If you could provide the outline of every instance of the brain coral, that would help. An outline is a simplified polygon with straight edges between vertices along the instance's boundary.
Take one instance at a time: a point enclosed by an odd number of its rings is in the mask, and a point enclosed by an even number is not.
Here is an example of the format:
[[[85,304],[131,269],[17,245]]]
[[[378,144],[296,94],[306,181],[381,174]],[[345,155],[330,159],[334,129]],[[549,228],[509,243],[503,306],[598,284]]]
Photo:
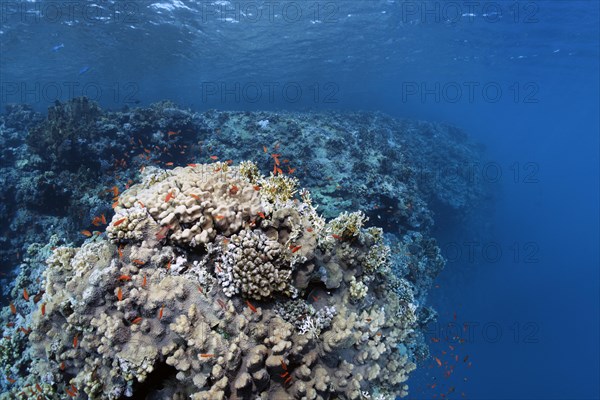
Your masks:
[[[121,195],[105,236],[90,238],[79,248],[57,247],[48,261],[44,277],[43,311],[34,311],[29,337],[33,354],[29,375],[16,382],[8,398],[27,398],[22,389],[39,381],[47,398],[114,399],[129,397],[156,399],[335,399],[390,398],[407,393],[406,379],[415,366],[410,349],[414,347],[417,307],[410,284],[392,275],[388,263],[389,252],[380,229],[363,227],[367,221],[363,214],[346,214],[328,223],[318,215],[307,191],[301,190],[296,198],[296,181],[275,176],[263,177],[247,162],[238,167],[222,163],[189,166],[168,171],[147,168],[142,182],[133,186]]]

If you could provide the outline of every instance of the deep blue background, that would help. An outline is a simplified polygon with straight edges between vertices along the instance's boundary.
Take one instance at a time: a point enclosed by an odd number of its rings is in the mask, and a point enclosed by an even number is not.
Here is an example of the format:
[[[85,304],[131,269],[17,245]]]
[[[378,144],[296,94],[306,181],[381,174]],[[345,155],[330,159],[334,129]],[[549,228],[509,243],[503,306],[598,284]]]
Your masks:
[[[430,298],[441,314],[430,335],[436,338],[447,323],[470,324],[472,332],[456,351],[461,357],[451,377],[446,379],[433,361],[413,375],[411,398],[432,398],[455,387],[451,398],[502,399],[578,399],[599,397],[599,283],[598,230],[599,94],[598,1],[481,2],[471,10],[466,2],[373,1],[285,2],[270,15],[250,19],[247,7],[265,2],[230,3],[232,11],[222,15],[206,2],[98,2],[96,7],[73,15],[59,2],[2,2],[0,41],[0,103],[24,101],[43,111],[52,100],[86,93],[110,109],[168,99],[196,109],[376,109],[395,116],[449,122],[460,127],[487,147],[487,164],[474,166],[475,177],[489,184],[496,196],[485,205],[485,216],[456,226],[439,226],[436,235],[450,260]],[[445,340],[431,345],[434,355],[448,360],[448,344]],[[468,354],[472,367],[461,361]],[[472,98],[466,88],[475,87]],[[276,88],[269,99],[268,87]]]

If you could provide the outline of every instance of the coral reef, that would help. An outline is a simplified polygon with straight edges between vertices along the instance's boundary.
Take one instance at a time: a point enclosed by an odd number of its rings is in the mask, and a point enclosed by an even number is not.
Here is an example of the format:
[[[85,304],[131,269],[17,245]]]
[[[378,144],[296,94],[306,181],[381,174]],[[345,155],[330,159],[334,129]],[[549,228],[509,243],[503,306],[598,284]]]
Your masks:
[[[398,351],[400,344],[411,347],[419,307],[410,284],[392,275],[380,228],[365,228],[366,218],[360,213],[344,214],[326,224],[318,215],[307,191],[303,190],[301,199],[274,195],[264,189],[281,184],[277,176],[248,178],[243,168],[215,163],[164,170],[147,168],[142,181],[121,194],[104,237],[91,237],[79,248],[54,244],[43,273],[40,304],[31,310],[25,329],[30,343],[30,363],[27,376],[11,375],[15,380],[4,398],[25,399],[37,383],[48,398],[66,396],[95,399],[113,399],[145,393],[150,398],[189,398],[196,399],[255,398],[362,399],[365,393],[391,397],[407,395],[407,375],[416,367],[414,356]],[[7,364],[15,359],[16,345],[2,343],[2,356]]]
[[[0,265],[3,294],[13,301],[1,310],[0,364],[6,379],[0,379],[4,399],[123,398],[275,398],[391,398],[406,394],[407,375],[429,354],[421,331],[436,313],[426,306],[427,291],[445,263],[430,233],[435,211],[463,219],[485,194],[484,186],[460,168],[477,164],[482,152],[457,129],[447,125],[395,119],[378,113],[192,112],[163,101],[146,108],[106,111],[83,97],[51,106],[46,119],[27,106],[11,105],[0,118],[0,184]],[[453,170],[452,180],[439,174]]]

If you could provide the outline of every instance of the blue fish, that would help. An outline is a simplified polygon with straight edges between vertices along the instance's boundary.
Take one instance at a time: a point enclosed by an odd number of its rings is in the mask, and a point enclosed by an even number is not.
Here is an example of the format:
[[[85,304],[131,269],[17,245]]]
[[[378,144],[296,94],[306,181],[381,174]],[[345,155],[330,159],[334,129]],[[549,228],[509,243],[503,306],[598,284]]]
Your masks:
[[[87,72],[90,68],[89,66],[86,66],[82,67],[79,71],[79,75],[81,75]]]
[[[60,49],[65,47],[63,43],[61,43],[57,45],[52,48],[52,51],[55,52],[59,50]]]

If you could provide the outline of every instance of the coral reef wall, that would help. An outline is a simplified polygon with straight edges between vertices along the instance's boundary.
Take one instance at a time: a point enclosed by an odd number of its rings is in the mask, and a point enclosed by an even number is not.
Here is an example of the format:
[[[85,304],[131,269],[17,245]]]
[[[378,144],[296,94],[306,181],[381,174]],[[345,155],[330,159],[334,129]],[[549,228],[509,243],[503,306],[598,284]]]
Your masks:
[[[2,334],[0,349],[1,387],[5,398],[151,399],[284,398],[331,399],[391,398],[408,394],[407,375],[429,354],[421,331],[436,313],[426,305],[427,292],[445,262],[430,232],[436,208],[458,217],[468,214],[486,193],[468,174],[468,167],[479,161],[482,151],[454,127],[424,122],[396,120],[378,113],[190,112],[167,102],[109,113],[83,97],[51,107],[45,119],[26,106],[11,106],[0,118],[2,201],[0,211],[0,254],[4,295],[12,300],[0,312]],[[451,166],[454,179],[438,179]]]

